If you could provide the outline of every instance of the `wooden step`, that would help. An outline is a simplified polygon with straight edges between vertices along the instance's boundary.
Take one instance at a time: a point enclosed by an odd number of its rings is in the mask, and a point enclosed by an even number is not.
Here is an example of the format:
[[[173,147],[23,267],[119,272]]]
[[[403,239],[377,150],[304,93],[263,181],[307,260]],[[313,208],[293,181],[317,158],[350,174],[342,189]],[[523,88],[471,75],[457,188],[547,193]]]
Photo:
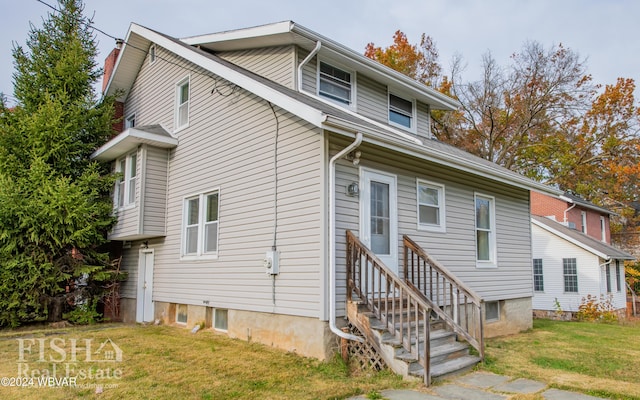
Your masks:
[[[479,357],[470,355],[457,358],[441,363],[435,365],[431,365],[431,375],[432,379],[442,379],[466,372],[474,367],[474,366],[481,361]],[[409,368],[409,374],[413,376],[424,376],[424,368],[417,363],[412,363]]]

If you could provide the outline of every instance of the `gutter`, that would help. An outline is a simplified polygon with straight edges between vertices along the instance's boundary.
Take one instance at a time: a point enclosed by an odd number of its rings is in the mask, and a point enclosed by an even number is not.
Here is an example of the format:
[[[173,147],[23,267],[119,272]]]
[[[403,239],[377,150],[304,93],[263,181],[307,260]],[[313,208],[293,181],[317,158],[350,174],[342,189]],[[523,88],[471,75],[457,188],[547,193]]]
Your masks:
[[[361,144],[363,137],[362,132],[357,132],[354,142],[332,157],[329,162],[329,171],[330,175],[329,186],[329,200],[330,204],[329,229],[329,259],[330,279],[329,283],[330,297],[330,307],[329,323],[331,331],[341,338],[360,342],[364,342],[363,338],[358,336],[343,332],[336,327],[336,245],[335,218],[336,214],[335,207],[335,198],[336,194],[335,185],[335,165],[338,160],[356,148]]]

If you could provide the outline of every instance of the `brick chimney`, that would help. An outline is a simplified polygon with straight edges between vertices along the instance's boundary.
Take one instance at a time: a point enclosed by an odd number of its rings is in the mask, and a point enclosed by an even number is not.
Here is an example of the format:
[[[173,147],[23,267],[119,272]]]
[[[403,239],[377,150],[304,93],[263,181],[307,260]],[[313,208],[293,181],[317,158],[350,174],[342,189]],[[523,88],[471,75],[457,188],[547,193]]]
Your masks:
[[[102,92],[104,92],[113,72],[118,56],[120,52],[123,41],[120,39],[116,39],[116,46],[109,54],[105,60],[104,69],[103,81],[102,86]]]
[[[102,92],[104,93],[107,85],[110,79],[120,52],[123,41],[120,39],[116,39],[116,46],[110,53],[105,60],[103,77]],[[112,128],[114,131],[114,136],[123,131],[124,126],[124,122],[123,118],[124,114],[124,103],[116,101],[115,104],[115,110],[114,121]]]

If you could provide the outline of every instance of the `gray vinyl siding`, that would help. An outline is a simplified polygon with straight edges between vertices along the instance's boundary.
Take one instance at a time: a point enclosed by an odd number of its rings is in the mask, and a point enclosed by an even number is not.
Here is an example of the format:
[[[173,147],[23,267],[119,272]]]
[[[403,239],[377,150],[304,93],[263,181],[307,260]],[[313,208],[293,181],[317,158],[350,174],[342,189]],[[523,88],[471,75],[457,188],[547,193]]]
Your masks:
[[[295,73],[296,69],[295,60],[295,46],[280,46],[278,47],[272,47],[229,52],[220,52],[216,54],[220,57],[255,73],[278,83],[292,89],[295,89]]]
[[[378,121],[382,123],[388,123],[388,94],[386,85],[377,82],[365,76],[359,74],[357,81],[357,99],[358,113],[367,117]]]
[[[149,244],[155,252],[153,301],[200,305],[207,304],[214,307],[316,317],[320,317],[322,290],[320,284],[324,270],[322,266],[322,211],[321,207],[323,166],[321,134],[317,129],[276,107],[279,124],[277,155],[277,246],[280,253],[280,274],[274,277],[266,275],[263,263],[265,252],[272,248],[274,233],[274,193],[275,187],[274,160],[276,121],[268,103],[238,87],[230,97],[210,92],[214,83],[233,86],[190,64],[188,70],[177,65],[188,65],[159,48],[160,56],[171,63],[160,60],[151,65],[144,63],[127,101],[127,110],[134,109],[140,124],[162,124],[169,132],[173,130],[175,83],[190,75],[190,106],[189,127],[174,133],[180,144],[170,152],[168,177],[166,238]],[[219,235],[217,259],[192,261],[181,258],[184,198],[219,189]]]
[[[167,186],[168,162],[168,150],[145,145],[143,146],[145,154],[144,158],[143,185],[143,189],[141,194],[143,199],[143,208],[141,224],[141,232],[147,235],[165,235],[166,225],[166,208]]]
[[[441,166],[363,144],[359,149],[362,153],[360,166],[397,176],[398,216],[399,270],[402,275],[402,235],[407,234],[435,258],[487,301],[527,297],[532,296],[531,237],[529,219],[529,195],[527,191],[477,177]],[[344,281],[345,259],[344,229],[350,229],[358,235],[360,210],[359,197],[347,197],[344,190],[349,183],[360,180],[360,169],[343,160],[338,163],[336,174],[336,221],[338,280],[338,304],[344,304]],[[497,268],[476,268],[475,239],[475,192],[495,197],[497,257]],[[433,232],[417,229],[416,177],[445,186],[446,232]],[[344,141],[334,141],[329,153],[334,154],[349,143]]]

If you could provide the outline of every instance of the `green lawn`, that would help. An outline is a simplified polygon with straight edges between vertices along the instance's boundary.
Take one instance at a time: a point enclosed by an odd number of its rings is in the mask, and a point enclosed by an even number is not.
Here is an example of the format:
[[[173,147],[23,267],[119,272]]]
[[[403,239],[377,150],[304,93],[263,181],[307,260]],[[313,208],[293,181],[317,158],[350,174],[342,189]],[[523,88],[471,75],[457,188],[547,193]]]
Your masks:
[[[545,320],[534,320],[534,330],[517,335],[488,340],[486,349],[487,361],[483,368],[498,373],[541,380],[557,388],[580,391],[597,396],[624,399],[640,399],[640,324],[604,324],[581,322],[564,322]]]
[[[358,394],[370,394],[369,398],[378,398],[375,394],[389,388],[420,388],[420,382],[408,382],[390,373],[367,373],[352,371],[339,360],[321,362],[254,343],[230,339],[207,330],[192,334],[186,329],[163,326],[137,326],[110,324],[80,328],[0,331],[0,377],[33,376],[34,380],[3,380],[4,387],[0,387],[0,399],[66,399],[71,398],[130,399],[342,399]],[[536,320],[532,331],[487,341],[487,362],[478,368],[514,377],[527,377],[545,382],[554,387],[618,399],[640,399],[640,325],[616,325]],[[71,382],[38,381],[38,376],[54,369],[58,378],[65,376],[67,367],[71,376],[80,375],[75,387],[38,387],[42,383],[46,385]],[[121,360],[114,351],[114,360],[100,361],[106,358],[109,343],[100,351],[100,347],[108,338],[121,349]],[[540,399],[539,395],[524,395],[516,398],[522,400]],[[30,387],[7,387],[6,383],[24,383]],[[103,392],[96,395],[98,385]],[[92,358],[87,362],[87,350]]]

